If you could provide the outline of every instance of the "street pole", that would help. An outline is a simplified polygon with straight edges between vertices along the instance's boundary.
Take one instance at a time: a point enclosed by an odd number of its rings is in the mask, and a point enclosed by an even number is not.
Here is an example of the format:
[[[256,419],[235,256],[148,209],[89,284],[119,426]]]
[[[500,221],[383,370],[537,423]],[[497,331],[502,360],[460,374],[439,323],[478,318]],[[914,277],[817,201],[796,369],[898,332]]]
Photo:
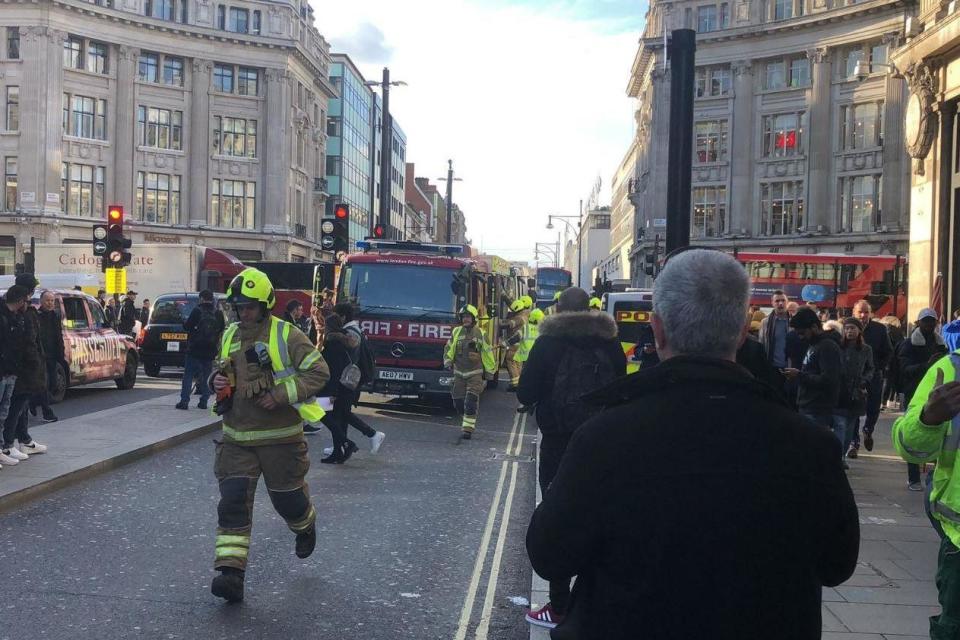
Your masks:
[[[583,212],[583,202],[581,198],[579,205],[579,214],[577,234],[578,249],[577,266],[577,286],[582,289],[582,238],[583,228],[582,224]]]
[[[389,112],[390,70],[384,66],[381,86],[382,96],[381,130],[380,193],[380,207],[378,222],[386,231],[385,236],[390,238],[392,234],[390,208],[391,196],[392,138],[392,119]]]
[[[452,243],[452,207],[453,203],[452,198],[453,170],[452,163],[452,159],[448,159],[448,167],[446,191],[446,241],[448,244]]]
[[[689,245],[691,192],[693,120],[696,32],[691,29],[679,29],[673,31],[669,50],[671,67],[669,141],[667,176],[667,221],[665,254]]]

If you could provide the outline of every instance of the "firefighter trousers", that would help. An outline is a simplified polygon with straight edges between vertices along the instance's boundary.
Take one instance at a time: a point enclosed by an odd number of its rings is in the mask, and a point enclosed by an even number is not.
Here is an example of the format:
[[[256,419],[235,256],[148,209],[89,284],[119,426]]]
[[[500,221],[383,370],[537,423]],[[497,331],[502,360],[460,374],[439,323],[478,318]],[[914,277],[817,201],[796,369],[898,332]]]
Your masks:
[[[462,416],[462,430],[471,432],[475,429],[477,417],[479,412],[480,397],[486,385],[481,372],[469,377],[462,377],[456,374],[451,390],[451,394],[458,411]]]
[[[311,503],[305,477],[310,465],[305,441],[291,443],[255,446],[242,446],[229,442],[217,442],[214,469],[221,495],[218,507],[218,522],[214,568],[230,567],[245,570],[248,558],[255,492],[261,473],[275,509],[295,534],[305,531],[315,524],[316,512]]]
[[[514,357],[519,350],[519,348],[515,346],[507,350],[504,357],[507,370],[510,376],[510,385],[516,387],[519,383],[522,367],[522,363],[515,360]]]

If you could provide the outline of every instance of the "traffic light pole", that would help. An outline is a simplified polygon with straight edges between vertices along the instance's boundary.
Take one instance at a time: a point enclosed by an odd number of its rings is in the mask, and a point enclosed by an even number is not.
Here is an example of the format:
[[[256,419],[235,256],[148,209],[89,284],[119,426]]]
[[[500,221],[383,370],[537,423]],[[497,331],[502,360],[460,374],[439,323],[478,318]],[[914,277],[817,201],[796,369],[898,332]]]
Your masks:
[[[452,208],[453,204],[452,197],[453,172],[452,159],[448,159],[448,166],[446,192],[446,243],[452,243]]]
[[[381,225],[387,232],[385,235],[390,236],[391,177],[392,155],[392,120],[389,109],[390,75],[389,68],[384,66],[381,87],[382,94],[381,129],[380,190],[380,209],[377,224]]]
[[[694,92],[695,74],[696,31],[690,29],[673,30],[669,49],[671,72],[669,133],[667,179],[667,222],[665,248],[666,255],[678,248],[689,245],[691,196]]]

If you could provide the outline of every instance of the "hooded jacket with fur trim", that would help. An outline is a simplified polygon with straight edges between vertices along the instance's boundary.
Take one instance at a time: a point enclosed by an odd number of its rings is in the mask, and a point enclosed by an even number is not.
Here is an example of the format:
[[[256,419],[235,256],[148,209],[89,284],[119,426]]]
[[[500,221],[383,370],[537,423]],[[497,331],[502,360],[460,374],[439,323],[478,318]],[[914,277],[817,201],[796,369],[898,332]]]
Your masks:
[[[536,417],[539,428],[545,435],[557,431],[551,400],[556,372],[567,350],[572,347],[593,349],[599,347],[607,354],[617,376],[623,376],[626,372],[626,359],[617,337],[617,326],[611,316],[595,311],[561,312],[549,316],[541,323],[538,337],[523,368],[517,393],[519,401],[526,406],[536,405]]]
[[[898,359],[901,388],[908,403],[916,391],[927,370],[931,367],[934,361],[948,352],[945,342],[941,336],[935,331],[927,336],[918,328],[914,329],[909,338],[903,342],[898,352]]]

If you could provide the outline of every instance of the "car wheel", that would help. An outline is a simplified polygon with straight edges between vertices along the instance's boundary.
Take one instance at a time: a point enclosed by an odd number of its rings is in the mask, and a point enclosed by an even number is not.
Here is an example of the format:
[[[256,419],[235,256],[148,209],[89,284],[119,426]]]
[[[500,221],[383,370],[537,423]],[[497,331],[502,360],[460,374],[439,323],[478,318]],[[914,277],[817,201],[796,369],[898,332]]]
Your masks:
[[[117,388],[123,390],[128,390],[133,388],[136,382],[138,365],[136,356],[131,353],[128,353],[126,359],[126,364],[123,376],[114,380],[115,381]]]
[[[160,365],[155,363],[144,363],[144,368],[145,374],[149,377],[159,377],[161,369]]]
[[[68,384],[66,371],[64,365],[61,363],[56,363],[56,378],[53,385],[50,388],[50,395],[51,403],[55,404],[63,401]]]

